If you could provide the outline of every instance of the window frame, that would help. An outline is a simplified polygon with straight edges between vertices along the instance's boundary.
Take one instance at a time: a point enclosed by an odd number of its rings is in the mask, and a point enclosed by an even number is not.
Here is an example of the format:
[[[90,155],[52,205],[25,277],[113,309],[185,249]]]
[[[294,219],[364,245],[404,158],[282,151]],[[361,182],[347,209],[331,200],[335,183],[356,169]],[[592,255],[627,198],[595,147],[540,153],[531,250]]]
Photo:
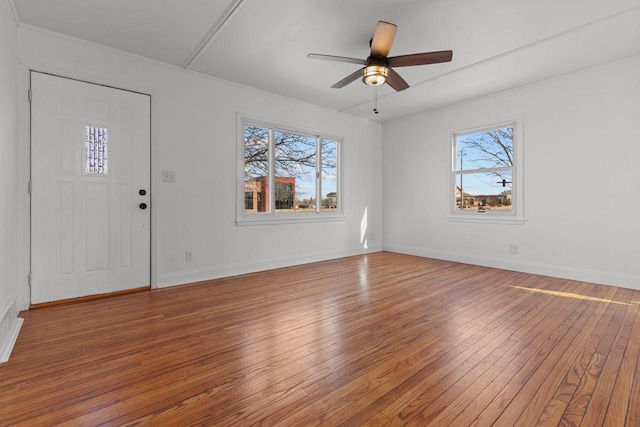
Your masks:
[[[450,135],[450,144],[451,154],[448,201],[449,206],[447,220],[452,221],[486,223],[511,224],[520,225],[526,222],[524,215],[523,155],[524,149],[522,130],[522,117],[491,124],[452,131]],[[457,199],[456,195],[457,179],[459,175],[470,175],[494,170],[499,171],[511,171],[511,198],[511,211],[500,211],[496,210],[490,211],[464,210],[457,209]],[[464,170],[462,173],[458,167],[457,144],[458,137],[506,127],[513,127],[513,165],[509,167],[483,168]]]
[[[334,221],[345,220],[343,190],[343,138],[335,136],[325,132],[318,132],[303,130],[290,126],[279,124],[242,115],[238,115],[237,126],[237,197],[236,222],[237,226]],[[283,132],[316,138],[316,169],[315,188],[316,212],[294,213],[276,212],[275,206],[276,200],[274,196],[275,188],[275,165],[274,140],[273,136],[275,132]],[[247,125],[267,128],[269,136],[268,165],[269,174],[268,178],[269,186],[269,212],[262,212],[249,214],[245,213],[245,159],[244,154],[245,134],[244,130]],[[322,168],[321,153],[323,140],[336,142],[336,157],[337,161],[336,174],[337,207],[335,211],[323,211],[321,202],[322,184]]]

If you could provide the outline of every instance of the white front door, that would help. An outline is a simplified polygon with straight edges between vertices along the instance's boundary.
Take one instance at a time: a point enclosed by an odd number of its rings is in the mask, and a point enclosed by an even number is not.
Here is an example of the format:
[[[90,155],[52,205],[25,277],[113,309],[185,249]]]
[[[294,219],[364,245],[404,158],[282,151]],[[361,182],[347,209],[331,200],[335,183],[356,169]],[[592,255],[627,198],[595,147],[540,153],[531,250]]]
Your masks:
[[[31,72],[31,137],[31,304],[134,289],[150,286],[150,96],[36,72]]]

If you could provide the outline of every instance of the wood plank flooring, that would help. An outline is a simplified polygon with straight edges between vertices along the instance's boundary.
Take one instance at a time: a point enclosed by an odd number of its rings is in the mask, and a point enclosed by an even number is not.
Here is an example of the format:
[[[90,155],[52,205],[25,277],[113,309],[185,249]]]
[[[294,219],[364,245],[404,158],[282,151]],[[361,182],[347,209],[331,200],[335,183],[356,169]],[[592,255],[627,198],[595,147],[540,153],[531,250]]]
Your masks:
[[[0,426],[100,425],[217,426],[428,426],[640,426],[640,291],[512,272],[383,252],[55,307],[47,307],[22,313],[25,322],[9,362],[0,365]]]

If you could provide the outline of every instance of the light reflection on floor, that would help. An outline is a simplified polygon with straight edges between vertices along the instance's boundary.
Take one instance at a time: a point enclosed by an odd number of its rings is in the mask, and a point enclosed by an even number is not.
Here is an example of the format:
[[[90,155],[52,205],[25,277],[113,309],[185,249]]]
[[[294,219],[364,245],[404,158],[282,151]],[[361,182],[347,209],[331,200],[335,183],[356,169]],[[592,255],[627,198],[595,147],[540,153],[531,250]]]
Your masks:
[[[281,399],[285,396],[297,399],[301,398],[301,384],[314,378],[322,378],[330,374],[336,367],[344,365],[345,348],[354,337],[344,335],[341,322],[345,312],[338,301],[328,300],[320,300],[312,306],[281,308],[277,313],[242,325],[246,335],[256,338],[252,340],[246,340],[244,344],[233,349],[235,370],[239,364],[246,380],[239,378],[237,371],[230,372],[222,384],[234,384],[234,399],[241,401],[259,396],[261,400]],[[269,360],[268,364],[263,366],[255,361]],[[295,391],[298,395],[290,396]]]

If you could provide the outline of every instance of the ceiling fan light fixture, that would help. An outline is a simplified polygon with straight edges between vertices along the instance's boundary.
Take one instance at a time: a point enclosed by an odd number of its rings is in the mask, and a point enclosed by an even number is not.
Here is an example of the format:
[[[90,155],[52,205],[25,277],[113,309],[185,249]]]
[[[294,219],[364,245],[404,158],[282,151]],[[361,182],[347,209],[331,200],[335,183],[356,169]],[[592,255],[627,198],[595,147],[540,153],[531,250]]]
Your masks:
[[[389,73],[389,69],[385,66],[381,65],[367,65],[363,70],[363,75],[362,79],[365,84],[373,86],[377,86],[381,85],[385,83]]]

